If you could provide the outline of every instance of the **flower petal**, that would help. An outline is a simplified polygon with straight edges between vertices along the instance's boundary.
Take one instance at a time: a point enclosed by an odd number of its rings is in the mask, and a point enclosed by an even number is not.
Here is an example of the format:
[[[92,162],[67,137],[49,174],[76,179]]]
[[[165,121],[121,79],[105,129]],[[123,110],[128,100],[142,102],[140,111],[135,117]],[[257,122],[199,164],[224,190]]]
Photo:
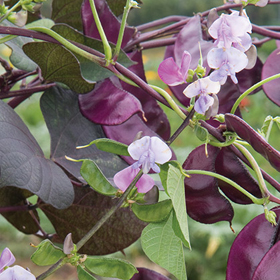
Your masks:
[[[170,57],[161,62],[158,68],[158,72],[159,76],[163,82],[167,84],[167,85],[174,86],[184,83],[185,81],[183,76],[178,65],[177,65],[172,57]],[[183,59],[182,62],[183,64]]]
[[[161,140],[160,138],[156,137],[151,137],[150,149],[151,149],[154,154],[156,163],[163,164],[170,160],[172,154],[171,150],[166,143]]]
[[[148,136],[145,136],[140,139],[133,142],[128,146],[128,151],[131,157],[135,160],[139,160],[142,155],[147,151],[149,150],[150,146],[150,139],[152,139]]]
[[[185,83],[188,76],[188,71],[190,67],[191,60],[191,56],[189,52],[185,51],[184,50],[182,57],[181,65],[180,70],[181,73],[183,77],[184,81]]]
[[[10,266],[11,265],[15,262],[15,258],[11,251],[6,247],[2,252],[2,253],[0,257],[0,274],[3,271],[6,266]]]
[[[208,110],[211,105],[213,105],[214,101],[213,97],[212,97],[208,95],[201,95],[195,103],[194,107],[195,111],[201,114],[203,114]]]
[[[7,268],[5,271],[0,274],[0,280],[36,280],[35,276],[25,269],[20,266],[16,265],[15,266]]]
[[[113,179],[117,187],[124,192],[128,187],[131,183],[140,170],[139,168],[133,168],[130,166],[126,168],[117,173],[116,174]],[[136,184],[139,193],[145,193],[149,191],[155,185],[154,181],[149,175],[143,174]]]

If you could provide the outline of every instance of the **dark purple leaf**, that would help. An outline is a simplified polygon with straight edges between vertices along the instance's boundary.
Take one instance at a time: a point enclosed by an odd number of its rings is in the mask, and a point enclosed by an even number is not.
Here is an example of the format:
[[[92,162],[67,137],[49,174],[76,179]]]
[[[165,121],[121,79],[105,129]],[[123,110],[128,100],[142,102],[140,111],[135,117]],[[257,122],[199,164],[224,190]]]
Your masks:
[[[279,280],[279,276],[280,256],[280,241],[278,241],[266,254],[261,261],[258,266],[252,278],[252,280]]]
[[[27,207],[25,211],[16,211],[2,212],[1,210],[1,215],[10,223],[20,231],[26,234],[33,234],[40,230],[37,221],[39,222],[39,218],[36,209],[28,211]],[[4,209],[8,207],[26,206],[26,208],[29,203],[25,200],[33,194],[26,190],[20,189],[13,187],[4,187],[0,189],[0,207]]]
[[[98,150],[94,145],[87,148],[77,150],[76,147],[86,145],[98,138],[104,138],[105,136],[101,126],[95,124],[86,119],[80,112],[78,102],[78,98],[77,94],[69,90],[53,87],[45,92],[41,100],[41,108],[51,136],[51,158],[74,176],[82,180],[80,173],[80,170],[82,163],[73,162],[65,159],[65,155],[77,159],[87,158],[95,161],[107,177],[113,177],[115,173],[127,166],[125,162],[121,160],[118,156]]]
[[[43,201],[52,205],[60,209],[67,207],[72,203],[74,194],[72,184],[60,167],[50,160],[46,159],[40,147],[23,122],[15,112],[5,103],[1,101],[0,104],[0,128],[1,132],[0,139],[0,149],[1,153],[0,164],[1,173],[0,182],[0,187],[12,186],[27,190],[40,197]]]
[[[261,198],[262,196],[258,184],[255,179],[251,175],[248,170],[239,159],[236,155],[227,148],[222,148],[218,155],[216,159],[215,168],[217,173],[226,177],[232,180],[255,196]],[[253,202],[246,196],[227,183],[221,180],[218,180],[219,187],[225,194],[228,198],[237,203],[244,204],[248,204]]]
[[[256,275],[261,275],[264,269],[270,268],[262,266],[273,256],[279,260],[279,250],[275,253],[274,245],[279,237],[278,226],[272,226],[265,218],[264,214],[261,214],[248,223],[238,235],[235,240],[231,248],[229,255],[227,267],[227,280],[233,280],[264,279],[270,280],[275,279],[279,279],[279,271],[278,274],[278,278],[252,278],[255,271],[259,270]],[[273,209],[277,215],[276,223],[279,223],[280,208],[277,209]],[[272,268],[272,275],[275,275],[273,271],[275,269],[279,269],[279,263],[276,267]],[[280,248],[278,242],[276,248]],[[270,254],[270,250],[272,250],[271,256]],[[260,264],[260,268],[256,267]],[[265,263],[262,263],[262,258]],[[264,255],[269,252],[267,256]]]
[[[84,0],[53,0],[52,5],[52,14],[51,18],[57,23],[63,23],[68,24],[73,27],[79,30],[82,30],[81,8],[83,1]]]
[[[226,114],[225,119],[228,130],[236,132],[241,138],[249,143],[253,148],[255,150],[268,160],[273,167],[278,171],[280,171],[280,153],[275,149],[257,132],[248,124],[245,121],[238,117],[234,115],[230,114]]]
[[[105,33],[108,40],[116,45],[118,37],[120,27],[120,23],[119,21],[109,8],[105,0],[95,0],[95,3],[98,14]],[[99,33],[96,26],[94,21],[93,16],[90,5],[88,0],[85,0],[82,6],[82,18],[83,22],[84,34],[93,38],[100,39]],[[129,40],[130,40],[135,32],[135,28],[127,27],[126,26],[122,43],[122,47],[126,45]]]
[[[194,174],[189,178],[185,178],[185,190],[187,209],[188,214],[193,219],[202,223],[214,223],[220,221],[231,221],[233,217],[233,208],[227,199],[219,193],[217,181],[214,177],[203,175]],[[202,170],[215,172],[215,161],[220,149],[212,146],[208,144],[208,158],[205,154],[205,145],[201,145],[192,151],[184,163],[183,168],[187,170]]]
[[[265,79],[280,72],[280,54],[279,56],[280,49],[278,48],[271,53],[266,60],[263,67],[262,74],[262,79]],[[279,93],[280,79],[278,78],[263,85],[263,89],[268,98],[272,101],[279,106],[280,106],[280,98]]]
[[[83,115],[93,122],[97,124],[106,125],[117,125],[122,123],[126,121],[133,115],[137,113],[143,116],[142,106],[138,99],[128,92],[122,89],[118,79],[116,77],[109,79],[107,79],[97,84],[94,90],[87,94],[79,96],[80,109]]]
[[[57,233],[62,240],[66,237],[68,233],[72,233],[73,242],[76,243],[92,228],[117,201],[117,200],[97,193],[90,188],[75,188],[75,199],[73,204],[68,208],[64,210],[58,210],[48,205],[41,204],[40,207],[52,223]],[[129,208],[120,208],[94,235],[81,249],[79,252],[81,253],[93,255],[103,255],[112,253],[124,249],[137,240],[140,236],[142,231],[146,224],[138,219]]]
[[[146,125],[155,132],[159,135],[165,140],[168,140],[170,136],[170,125],[166,115],[154,98],[153,98],[143,90],[141,88],[132,86],[121,81],[123,89],[129,92],[135,96],[141,102],[145,117],[147,121],[145,121]],[[129,67],[129,69],[136,74],[145,81],[146,81],[143,62],[142,59],[142,52],[138,51],[131,52],[129,55],[132,61],[136,62],[135,64]]]
[[[132,280],[169,280],[171,279],[166,277],[152,270],[145,268],[138,268],[137,266],[137,269],[139,273],[135,274],[134,275],[131,279]]]

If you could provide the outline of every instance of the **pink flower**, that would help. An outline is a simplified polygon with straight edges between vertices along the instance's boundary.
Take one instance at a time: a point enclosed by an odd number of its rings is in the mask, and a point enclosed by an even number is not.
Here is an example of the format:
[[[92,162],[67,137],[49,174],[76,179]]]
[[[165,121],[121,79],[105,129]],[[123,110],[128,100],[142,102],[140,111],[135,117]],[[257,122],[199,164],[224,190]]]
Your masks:
[[[208,94],[215,94],[219,92],[220,90],[220,83],[218,82],[211,81],[209,77],[204,77],[206,78],[201,78],[187,86],[183,93],[189,98],[196,97],[194,96],[199,96],[199,97],[196,101],[194,107],[195,111],[201,114],[205,114],[205,113],[209,108],[211,106],[214,104],[214,98]]]
[[[140,170],[140,168],[134,168],[131,166],[128,167],[115,174],[114,179],[113,177],[114,182],[118,188],[124,192],[129,186],[133,180]],[[143,174],[139,180],[137,182],[135,186],[136,186],[139,193],[145,193],[152,189],[152,188],[155,184],[153,179],[148,175],[147,174]]]
[[[188,76],[188,72],[191,60],[191,56],[189,52],[185,51],[183,52],[182,58],[180,67],[178,66],[172,57],[170,57],[161,62],[158,69],[158,73],[163,82],[170,86],[175,86],[180,84],[185,83]]]
[[[221,86],[226,82],[227,76],[230,76],[232,80],[235,84],[238,83],[235,73],[242,71],[246,67],[248,63],[248,59],[246,55],[238,49],[232,47],[228,49],[222,48],[214,48],[210,50],[207,56],[207,61],[210,68],[217,69],[209,75],[210,79],[215,82],[220,82]]]
[[[208,30],[209,34],[215,39],[216,39],[215,44],[218,48],[229,48],[233,45],[238,48],[245,52],[245,51],[249,49],[252,43],[251,36],[247,33],[251,33],[252,29],[252,26],[247,16],[239,16],[238,12],[234,12],[230,15],[226,14],[222,14],[217,20],[215,20]]]
[[[35,276],[25,269],[20,266],[16,265],[12,267],[4,268],[11,265],[15,262],[15,258],[11,251],[7,248],[5,248],[2,253],[0,259],[0,280],[36,280]]]

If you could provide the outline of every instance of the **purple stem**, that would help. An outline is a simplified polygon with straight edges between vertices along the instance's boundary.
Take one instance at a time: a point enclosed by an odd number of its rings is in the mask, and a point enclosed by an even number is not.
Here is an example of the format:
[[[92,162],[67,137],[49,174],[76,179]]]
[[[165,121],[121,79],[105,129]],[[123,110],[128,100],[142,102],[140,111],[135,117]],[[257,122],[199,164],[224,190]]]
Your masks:
[[[169,45],[173,45],[175,43],[176,39],[177,38],[174,37],[170,38],[154,40],[150,41],[141,43],[141,49],[149,49],[153,48],[169,46]]]
[[[12,212],[21,211],[30,211],[32,209],[37,208],[37,205],[17,205],[19,206],[14,206],[0,207],[0,213]]]
[[[280,33],[278,32],[273,31],[268,29],[264,27],[258,26],[254,24],[252,24],[252,31],[259,34],[264,36],[269,37],[276,39],[280,39]]]
[[[166,24],[173,22],[177,22],[186,19],[186,16],[179,16],[173,15],[175,16],[170,16],[160,19],[150,22],[137,26],[137,31],[142,31],[147,29],[154,28],[154,27]]]

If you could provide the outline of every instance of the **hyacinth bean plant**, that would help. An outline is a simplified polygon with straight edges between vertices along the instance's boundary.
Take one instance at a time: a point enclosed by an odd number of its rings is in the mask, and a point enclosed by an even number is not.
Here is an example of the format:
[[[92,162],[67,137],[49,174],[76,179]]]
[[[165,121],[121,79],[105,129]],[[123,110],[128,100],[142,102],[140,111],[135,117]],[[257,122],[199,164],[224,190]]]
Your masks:
[[[249,94],[264,94],[274,103],[280,107],[280,45],[262,62],[258,56],[258,47],[273,39],[280,39],[280,27],[259,26],[252,24],[246,13],[246,5],[260,10],[267,5],[278,5],[280,1],[259,0],[221,1],[221,6],[190,16],[172,16],[134,27],[127,24],[128,11],[141,7],[141,0],[53,0],[51,18],[41,17],[40,9],[44,0],[1,1],[0,24],[1,43],[6,45],[13,51],[8,61],[2,58],[0,62],[5,71],[0,77],[0,128],[0,214],[19,231],[40,237],[43,242],[34,245],[34,252],[30,259],[38,266],[49,266],[42,275],[37,275],[18,265],[12,266],[16,258],[8,248],[3,249],[0,259],[0,279],[30,280],[46,278],[68,262],[76,267],[78,280],[101,278],[144,280],[188,279],[184,254],[192,254],[188,223],[189,218],[206,225],[224,221],[231,229],[234,212],[233,203],[245,205],[254,204],[263,209],[263,213],[244,226],[233,242],[227,261],[226,280],[279,280],[280,252],[279,230],[280,216],[280,195],[275,195],[280,189],[280,184],[256,163],[255,155],[260,154],[275,170],[280,171],[280,153],[267,142],[273,122],[280,125],[280,117],[268,117],[260,131],[255,131],[242,117],[239,104]],[[51,155],[48,159],[27,127],[13,109],[37,92],[41,93],[40,106],[51,137]],[[163,267],[170,273],[169,278],[149,269],[136,267],[126,259],[106,255],[125,249],[140,238],[144,252],[151,261]],[[160,87],[147,83],[143,63],[143,49],[165,47],[165,56],[158,68],[158,76],[171,89],[169,93]],[[177,160],[172,144],[187,127],[191,127],[192,137],[196,136],[204,143],[184,155],[185,161],[181,165]],[[44,213],[57,232],[49,234],[40,223],[39,210]],[[163,108],[175,111],[178,127],[172,128]],[[260,39],[252,38],[251,33],[259,34]],[[188,138],[183,145],[188,148]]]

